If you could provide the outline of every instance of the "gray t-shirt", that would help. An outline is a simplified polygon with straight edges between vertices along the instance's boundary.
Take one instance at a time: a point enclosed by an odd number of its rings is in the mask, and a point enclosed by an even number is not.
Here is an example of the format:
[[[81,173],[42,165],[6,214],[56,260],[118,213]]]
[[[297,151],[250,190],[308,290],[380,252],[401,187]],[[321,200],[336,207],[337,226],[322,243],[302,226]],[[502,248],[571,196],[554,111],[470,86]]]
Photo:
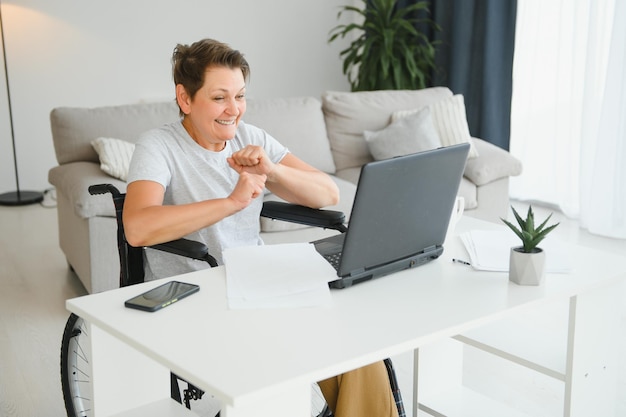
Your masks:
[[[254,126],[240,122],[235,137],[227,142],[225,149],[220,152],[213,152],[201,147],[192,139],[182,125],[181,120],[143,134],[136,145],[130,165],[127,182],[146,180],[157,182],[165,188],[163,205],[176,205],[226,197],[231,193],[237,183],[239,174],[229,166],[226,158],[249,144],[262,146],[272,162],[279,163],[289,150],[266,132]],[[211,226],[185,236],[186,238],[204,243],[218,262],[222,264],[222,252],[225,248],[261,244],[259,218],[262,205],[262,195],[245,209]],[[156,279],[207,268],[209,264],[160,251],[146,249],[146,280]]]

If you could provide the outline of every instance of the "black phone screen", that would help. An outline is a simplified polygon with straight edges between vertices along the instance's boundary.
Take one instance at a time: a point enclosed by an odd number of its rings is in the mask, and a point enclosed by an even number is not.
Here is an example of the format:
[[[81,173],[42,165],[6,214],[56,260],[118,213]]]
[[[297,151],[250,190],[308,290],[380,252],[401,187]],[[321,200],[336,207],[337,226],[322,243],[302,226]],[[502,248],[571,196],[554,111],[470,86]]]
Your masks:
[[[175,302],[200,290],[198,285],[186,283],[178,281],[170,281],[130,299],[124,302],[126,307],[152,312],[157,311]]]

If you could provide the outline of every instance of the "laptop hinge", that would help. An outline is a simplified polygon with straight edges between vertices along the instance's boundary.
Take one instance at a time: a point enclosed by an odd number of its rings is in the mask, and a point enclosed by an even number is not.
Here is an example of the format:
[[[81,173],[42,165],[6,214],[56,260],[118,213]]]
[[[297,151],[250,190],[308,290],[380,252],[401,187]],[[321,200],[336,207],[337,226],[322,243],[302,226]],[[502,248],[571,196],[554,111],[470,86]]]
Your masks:
[[[349,276],[353,276],[365,272],[365,268],[364,267],[360,267],[362,268],[359,268],[350,272],[349,275]]]
[[[437,250],[437,246],[435,245],[431,245],[433,246],[426,247],[423,251],[424,254],[428,254],[429,253]]]

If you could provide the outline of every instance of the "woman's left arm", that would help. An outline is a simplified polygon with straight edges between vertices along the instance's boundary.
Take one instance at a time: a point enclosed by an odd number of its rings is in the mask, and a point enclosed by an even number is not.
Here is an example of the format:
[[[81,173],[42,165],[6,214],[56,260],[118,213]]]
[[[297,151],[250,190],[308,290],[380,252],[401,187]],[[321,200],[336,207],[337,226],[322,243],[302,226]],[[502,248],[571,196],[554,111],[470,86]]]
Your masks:
[[[339,201],[339,191],[335,182],[325,173],[317,169],[303,161],[289,152],[279,163],[274,165],[274,169],[267,175],[266,187],[276,195],[289,202],[315,208],[320,208],[337,204]]]
[[[320,208],[337,204],[339,200],[339,191],[337,186],[330,176],[303,161],[291,153],[287,153],[279,163],[272,163],[263,148],[255,145],[249,145],[234,153],[228,160],[229,165],[238,172],[246,171],[255,174],[262,174],[267,176],[265,186],[276,195],[289,202],[313,208]]]

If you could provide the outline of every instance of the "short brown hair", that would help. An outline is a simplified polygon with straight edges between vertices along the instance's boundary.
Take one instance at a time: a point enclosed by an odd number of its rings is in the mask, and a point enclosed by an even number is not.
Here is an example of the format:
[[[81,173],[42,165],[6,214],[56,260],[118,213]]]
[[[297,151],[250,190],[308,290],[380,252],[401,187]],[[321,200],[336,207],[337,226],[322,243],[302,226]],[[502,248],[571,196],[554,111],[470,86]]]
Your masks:
[[[190,45],[185,45],[179,44],[175,47],[172,58],[172,65],[173,77],[175,85],[182,84],[188,95],[193,99],[198,90],[203,86],[205,78],[206,69],[211,66],[217,66],[226,67],[232,69],[240,68],[243,74],[244,80],[248,79],[250,71],[248,63],[244,58],[243,54],[224,43],[211,39],[203,39]]]

